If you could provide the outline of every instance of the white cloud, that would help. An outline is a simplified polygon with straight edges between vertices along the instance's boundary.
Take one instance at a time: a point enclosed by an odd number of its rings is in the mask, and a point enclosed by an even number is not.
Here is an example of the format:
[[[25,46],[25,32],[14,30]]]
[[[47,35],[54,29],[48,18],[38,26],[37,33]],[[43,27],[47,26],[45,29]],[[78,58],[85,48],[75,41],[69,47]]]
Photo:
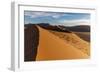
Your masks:
[[[62,20],[58,22],[67,26],[71,26],[80,25],[90,25],[90,20],[82,19],[78,20]]]
[[[56,19],[64,15],[65,14],[57,13],[53,13],[49,12],[51,13],[47,12],[38,12],[26,11],[24,15],[29,16],[32,18],[41,17],[51,16],[51,17]]]
[[[27,16],[31,16],[29,17],[33,18],[39,17],[45,15],[45,13],[43,12],[36,12],[26,11],[25,14]]]
[[[52,15],[52,17],[57,19],[58,17],[59,19],[60,15]]]
[[[86,22],[91,22],[89,20],[85,19],[78,19],[76,20],[61,20],[61,22],[66,23],[75,23]]]
[[[58,24],[63,24],[67,26],[80,25],[89,25],[90,23],[89,19],[83,18],[84,19],[79,19],[67,20],[63,19],[65,20],[59,20],[60,17],[64,16],[68,16],[69,17],[73,15],[69,14],[62,13],[48,12],[41,12],[29,11],[25,11],[24,15],[27,16],[29,16],[31,18],[44,17],[48,17],[49,16],[55,19],[59,19],[57,20],[57,24],[60,23]],[[27,21],[26,23],[28,23]]]

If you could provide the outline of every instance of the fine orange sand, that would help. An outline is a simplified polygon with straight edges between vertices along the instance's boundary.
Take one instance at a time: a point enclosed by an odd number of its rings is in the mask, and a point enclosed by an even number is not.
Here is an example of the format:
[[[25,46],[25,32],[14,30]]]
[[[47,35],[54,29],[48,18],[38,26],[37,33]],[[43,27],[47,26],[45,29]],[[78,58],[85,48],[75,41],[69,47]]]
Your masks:
[[[75,59],[80,59],[89,58],[89,56],[85,53],[78,49],[72,45],[68,43],[67,43],[63,40],[58,37],[52,33],[49,32],[49,31],[38,26],[37,26],[39,29],[39,33],[40,35],[39,39],[39,43],[37,55],[36,59],[37,61],[41,61],[44,60],[42,61],[51,60],[60,60]]]
[[[68,43],[73,46],[87,54],[90,55],[90,43],[82,39],[74,33],[69,33],[65,32],[67,33],[63,32],[51,31],[49,32],[51,32],[61,39],[65,41],[67,43]],[[82,31],[81,33],[83,33]]]

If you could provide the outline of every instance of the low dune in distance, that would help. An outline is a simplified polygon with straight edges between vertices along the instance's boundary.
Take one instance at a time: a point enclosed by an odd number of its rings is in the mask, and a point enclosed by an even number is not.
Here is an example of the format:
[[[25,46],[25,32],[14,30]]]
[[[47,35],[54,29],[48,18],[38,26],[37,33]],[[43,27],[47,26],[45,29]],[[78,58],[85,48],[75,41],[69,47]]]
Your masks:
[[[82,39],[90,43],[90,32],[73,32],[80,37]]]
[[[42,61],[46,60],[44,61],[49,60],[60,60],[75,59],[84,59],[89,58],[89,55],[85,53],[76,47],[71,44],[66,42],[62,39],[61,39],[52,33],[45,29],[39,26],[37,26],[39,30],[40,35],[39,40],[39,44],[37,52],[36,61]]]

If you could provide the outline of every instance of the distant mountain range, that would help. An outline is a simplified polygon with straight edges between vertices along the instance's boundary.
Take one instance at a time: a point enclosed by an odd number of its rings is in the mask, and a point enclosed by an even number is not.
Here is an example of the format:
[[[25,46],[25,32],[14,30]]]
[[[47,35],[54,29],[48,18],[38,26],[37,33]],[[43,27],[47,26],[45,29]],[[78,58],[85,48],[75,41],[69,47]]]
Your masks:
[[[46,29],[53,30],[61,32],[72,32],[70,31],[79,32],[90,32],[90,26],[88,25],[83,25],[71,26],[57,25],[52,25],[48,23],[38,23],[40,24],[36,24],[34,25],[39,25],[41,27]],[[28,24],[28,26],[31,26],[31,24]]]
[[[71,31],[82,32],[90,32],[90,26],[88,25],[79,25],[75,26],[68,27],[64,26],[59,26],[61,27]]]

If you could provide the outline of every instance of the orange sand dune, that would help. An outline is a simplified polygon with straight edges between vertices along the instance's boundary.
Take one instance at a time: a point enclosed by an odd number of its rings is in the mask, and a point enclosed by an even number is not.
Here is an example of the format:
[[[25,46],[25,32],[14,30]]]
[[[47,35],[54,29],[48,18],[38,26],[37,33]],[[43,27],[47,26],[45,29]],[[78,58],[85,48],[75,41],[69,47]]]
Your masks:
[[[73,46],[87,54],[90,55],[90,43],[82,39],[74,33],[69,33],[61,32],[53,31],[49,31],[54,34],[58,37],[62,39],[67,43],[68,43]]]
[[[46,60],[57,60],[72,59],[78,59],[89,58],[89,56],[80,50],[73,46],[67,43],[63,40],[56,36],[52,33],[49,32],[49,31],[38,26],[40,34],[39,41],[38,51],[36,59],[37,61]]]

